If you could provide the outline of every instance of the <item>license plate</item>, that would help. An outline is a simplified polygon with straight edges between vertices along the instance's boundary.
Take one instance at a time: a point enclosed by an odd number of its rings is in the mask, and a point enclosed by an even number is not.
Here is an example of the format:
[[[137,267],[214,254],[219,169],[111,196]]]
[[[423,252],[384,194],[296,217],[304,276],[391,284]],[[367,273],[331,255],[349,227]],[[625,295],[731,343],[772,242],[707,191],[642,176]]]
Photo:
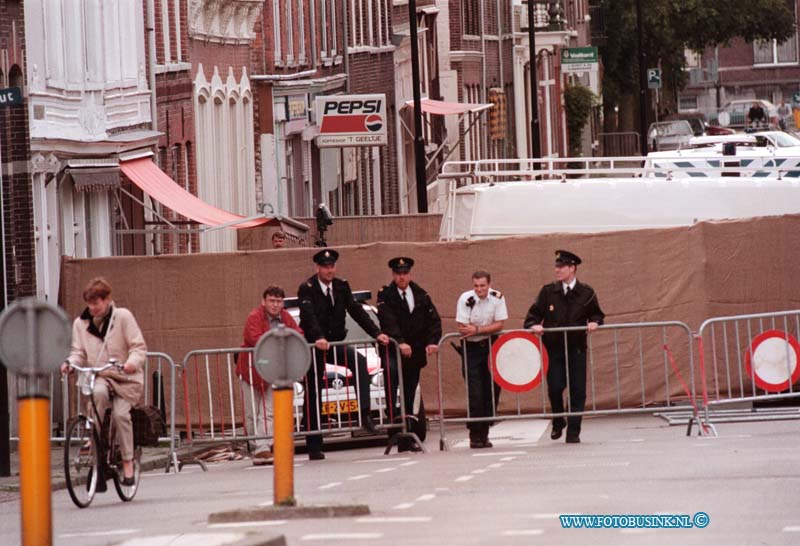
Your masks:
[[[323,415],[355,413],[359,411],[358,400],[340,400],[342,401],[322,402],[321,410]]]

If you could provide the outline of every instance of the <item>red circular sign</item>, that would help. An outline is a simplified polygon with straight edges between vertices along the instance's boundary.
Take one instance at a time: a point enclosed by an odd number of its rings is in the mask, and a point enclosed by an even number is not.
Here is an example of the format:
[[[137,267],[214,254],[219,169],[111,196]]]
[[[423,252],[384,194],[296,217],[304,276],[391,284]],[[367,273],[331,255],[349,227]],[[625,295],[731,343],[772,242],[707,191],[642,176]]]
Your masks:
[[[753,377],[757,386],[769,392],[781,392],[789,388],[790,384],[796,383],[800,377],[800,366],[798,366],[798,355],[800,355],[800,346],[795,338],[785,332],[777,330],[770,330],[762,333],[754,338],[749,349],[745,354],[746,372],[749,377]]]
[[[543,376],[547,372],[548,364],[548,358],[546,350],[542,344],[540,338],[529,332],[513,332],[501,335],[493,345],[491,365],[495,382],[503,388],[510,391],[519,393],[529,391],[541,383]]]

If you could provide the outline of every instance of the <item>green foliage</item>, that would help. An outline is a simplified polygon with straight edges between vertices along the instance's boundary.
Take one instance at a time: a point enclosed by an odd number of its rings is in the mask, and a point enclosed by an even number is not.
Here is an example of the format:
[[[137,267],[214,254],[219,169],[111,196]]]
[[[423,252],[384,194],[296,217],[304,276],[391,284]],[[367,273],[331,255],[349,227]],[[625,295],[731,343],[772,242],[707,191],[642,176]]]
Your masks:
[[[597,97],[591,90],[584,86],[579,84],[567,86],[564,92],[564,96],[569,143],[569,150],[570,156],[576,156],[580,155],[582,133],[592,111],[592,107],[595,105]]]
[[[701,51],[708,47],[727,44],[738,36],[747,41],[776,39],[780,42],[790,37],[795,31],[793,2],[786,0],[637,0],[641,2],[645,56],[647,67],[661,65],[665,86],[678,90],[685,85],[684,49]],[[638,42],[636,24],[636,0],[603,0],[603,12],[607,42],[600,50],[604,68],[603,94],[606,104],[617,104],[620,96],[638,93]]]

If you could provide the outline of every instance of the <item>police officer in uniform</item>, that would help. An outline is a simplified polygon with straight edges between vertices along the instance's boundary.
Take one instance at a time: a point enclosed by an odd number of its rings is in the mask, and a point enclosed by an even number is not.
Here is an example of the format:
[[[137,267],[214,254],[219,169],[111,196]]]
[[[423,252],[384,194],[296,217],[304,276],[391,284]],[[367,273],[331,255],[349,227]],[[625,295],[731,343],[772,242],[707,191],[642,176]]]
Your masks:
[[[409,419],[408,430],[413,431],[417,425],[424,427],[424,423],[414,423],[413,406],[421,370],[427,363],[427,356],[438,352],[438,343],[442,334],[441,319],[427,292],[411,280],[410,271],[414,264],[414,260],[407,257],[397,257],[389,260],[388,265],[392,271],[392,282],[381,289],[377,297],[378,317],[382,331],[397,341],[402,361],[403,397],[405,410]],[[399,405],[396,398],[399,387],[396,350],[392,347],[387,351],[381,350],[387,405],[390,412],[390,419],[399,416]],[[420,447],[406,438],[398,443],[398,451],[421,451]]]
[[[600,307],[595,291],[588,285],[577,280],[576,275],[577,268],[582,262],[578,256],[566,250],[557,250],[555,265],[555,281],[542,287],[536,300],[530,308],[523,325],[537,334],[542,334],[545,328],[580,326],[586,326],[588,332],[593,332],[603,323],[604,315]],[[552,413],[564,413],[563,392],[569,386],[569,411],[583,412],[586,398],[586,359],[587,335],[585,331],[568,332],[565,346],[563,332],[545,332],[542,337],[549,359],[549,366],[547,374],[548,390]],[[567,420],[566,443],[580,443],[581,416],[570,416]],[[551,439],[555,440],[561,437],[565,424],[564,417],[554,417],[552,424]]]
[[[473,289],[463,293],[458,300],[456,314],[458,329],[464,341],[462,372],[468,385],[469,409],[469,417],[488,417],[494,415],[496,405],[499,399],[500,387],[493,383],[489,368],[489,360],[492,335],[502,330],[504,322],[508,317],[505,301],[501,293],[491,289],[491,275],[485,271],[476,271],[472,276]],[[493,444],[487,439],[491,422],[472,422],[467,424],[470,434],[470,448],[490,448]]]
[[[357,385],[362,427],[371,432],[378,432],[370,416],[370,381],[365,357],[357,353],[353,347],[337,346],[333,349],[329,343],[344,340],[347,333],[345,322],[347,312],[363,328],[365,332],[385,345],[389,340],[388,336],[382,333],[359,303],[355,301],[347,281],[336,277],[336,262],[339,256],[337,251],[325,248],[314,255],[313,260],[316,265],[316,274],[300,285],[297,292],[300,311],[300,326],[308,342],[315,345],[314,355],[316,366],[312,365],[306,377],[306,401],[303,420],[309,430],[319,430],[319,416],[318,392],[324,385],[326,355],[329,362],[348,366],[357,377]],[[322,435],[308,435],[306,440],[311,460],[324,459]]]

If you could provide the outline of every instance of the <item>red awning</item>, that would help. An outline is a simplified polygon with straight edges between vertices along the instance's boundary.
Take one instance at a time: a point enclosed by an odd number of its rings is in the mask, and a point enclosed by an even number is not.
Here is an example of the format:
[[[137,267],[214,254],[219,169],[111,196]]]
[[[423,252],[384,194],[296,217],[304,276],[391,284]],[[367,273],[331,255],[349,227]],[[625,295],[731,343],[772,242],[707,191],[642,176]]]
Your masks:
[[[440,115],[463,114],[469,112],[476,113],[492,107],[492,103],[484,104],[462,103],[441,101],[425,98],[421,99],[422,112],[434,115]],[[413,100],[408,100],[404,105],[413,107]]]
[[[152,198],[176,212],[199,223],[209,226],[214,226],[231,223],[245,218],[210,205],[182,188],[147,157],[133,160],[121,162],[120,167],[124,174],[135,184]],[[267,223],[270,218],[260,218],[239,223],[235,223],[229,226],[236,229],[253,227]]]

